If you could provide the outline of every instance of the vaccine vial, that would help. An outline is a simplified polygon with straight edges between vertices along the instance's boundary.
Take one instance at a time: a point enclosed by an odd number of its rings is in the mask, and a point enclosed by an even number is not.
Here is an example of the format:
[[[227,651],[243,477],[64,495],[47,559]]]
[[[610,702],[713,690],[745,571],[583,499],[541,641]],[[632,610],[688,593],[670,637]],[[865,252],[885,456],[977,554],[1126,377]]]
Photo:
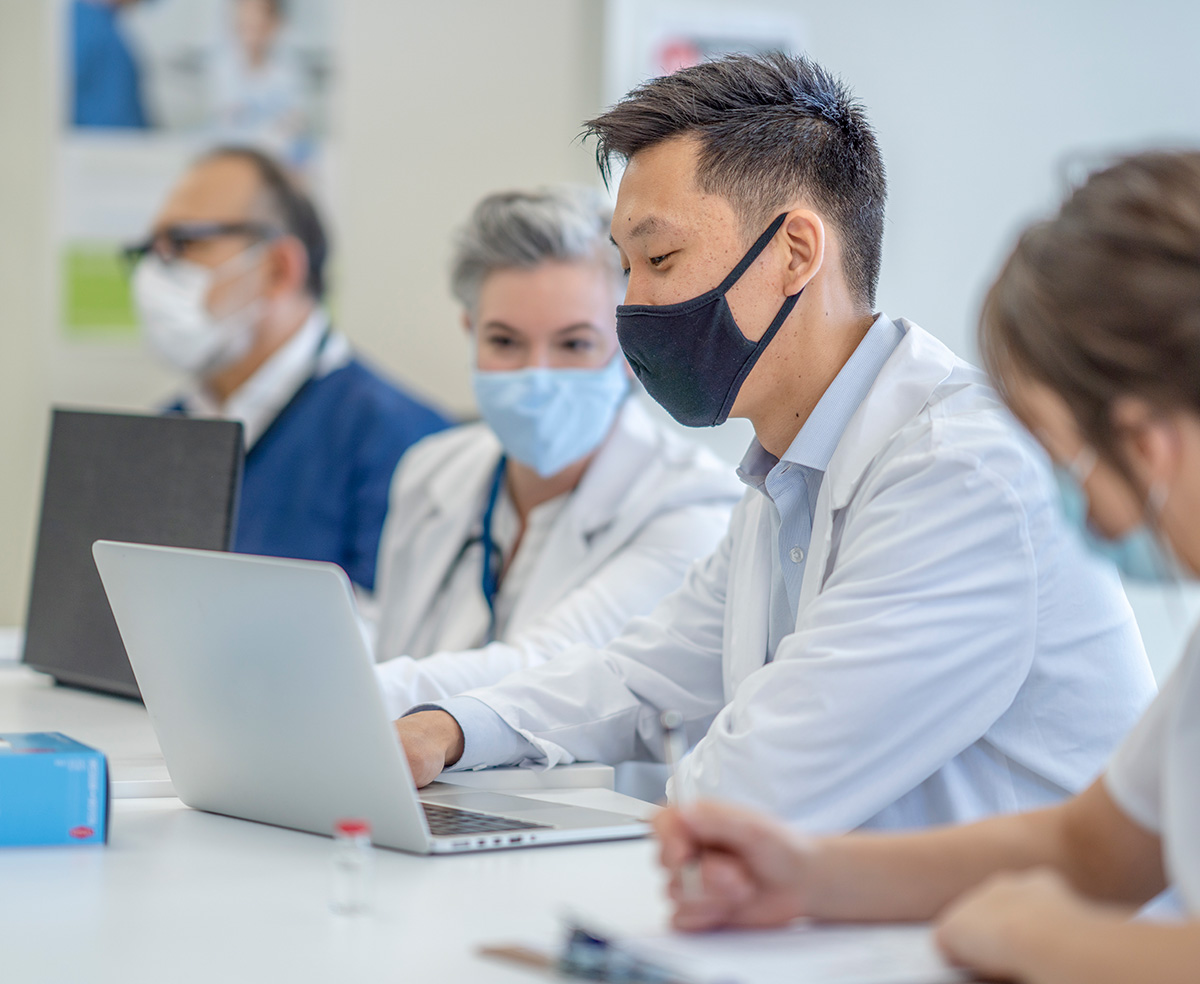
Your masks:
[[[363,914],[371,909],[372,871],[371,825],[365,820],[348,818],[337,821],[334,826],[334,839],[332,863],[332,884],[330,907],[335,914],[349,916]]]

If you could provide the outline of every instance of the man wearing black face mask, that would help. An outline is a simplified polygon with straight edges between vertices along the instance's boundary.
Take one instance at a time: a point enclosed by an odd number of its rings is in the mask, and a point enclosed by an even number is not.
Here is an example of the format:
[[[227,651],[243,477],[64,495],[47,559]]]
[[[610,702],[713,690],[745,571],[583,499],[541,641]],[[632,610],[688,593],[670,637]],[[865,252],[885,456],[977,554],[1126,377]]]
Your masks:
[[[918,826],[1049,804],[1088,783],[1149,699],[1154,687],[1132,616],[1113,572],[1092,562],[1061,520],[1046,462],[1014,426],[979,373],[914,324],[875,312],[885,190],[882,159],[864,113],[842,84],[810,61],[777,56],[725,58],[649,82],[590,125],[603,169],[613,156],[626,161],[611,231],[630,276],[617,324],[622,349],[649,393],[685,425],[714,425],[733,415],[750,419],[757,434],[738,471],[748,490],[717,553],[694,568],[684,586],[602,652],[575,649],[539,668],[404,717],[396,726],[419,785],[447,767],[663,758],[662,710],[680,711],[693,749],[678,770],[679,792],[740,801],[817,831]]]

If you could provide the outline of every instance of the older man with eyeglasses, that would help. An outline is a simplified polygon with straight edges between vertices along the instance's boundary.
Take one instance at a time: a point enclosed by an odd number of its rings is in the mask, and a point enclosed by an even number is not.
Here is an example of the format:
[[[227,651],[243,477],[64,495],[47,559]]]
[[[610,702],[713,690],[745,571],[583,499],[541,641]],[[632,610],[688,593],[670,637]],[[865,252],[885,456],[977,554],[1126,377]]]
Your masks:
[[[356,584],[369,591],[374,587],[376,557],[392,473],[407,446],[449,424],[441,414],[381,377],[354,355],[347,340],[333,330],[322,302],[327,242],[316,210],[278,163],[256,150],[231,146],[208,153],[185,174],[164,204],[146,241],[127,250],[133,265],[133,291],[148,345],[163,361],[188,375],[191,384],[170,410],[190,415],[242,420],[247,450],[235,549],[242,552],[330,561],[341,565]]]

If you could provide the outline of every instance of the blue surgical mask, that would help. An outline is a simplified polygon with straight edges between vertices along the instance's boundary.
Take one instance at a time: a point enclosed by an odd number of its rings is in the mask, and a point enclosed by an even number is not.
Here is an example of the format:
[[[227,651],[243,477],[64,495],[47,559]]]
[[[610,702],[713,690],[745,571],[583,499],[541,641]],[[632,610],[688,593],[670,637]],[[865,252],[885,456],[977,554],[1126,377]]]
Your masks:
[[[1088,520],[1089,504],[1083,485],[1095,464],[1095,453],[1087,448],[1068,466],[1054,465],[1061,507],[1069,525],[1075,528],[1089,550],[1113,563],[1124,576],[1131,580],[1146,582],[1169,582],[1177,580],[1177,567],[1152,530],[1143,523],[1115,541],[1099,534]],[[1150,506],[1161,508],[1162,493],[1152,492]]]
[[[601,370],[530,368],[512,371],[472,371],[472,386],[481,415],[496,434],[508,455],[548,478],[594,451],[608,434],[620,406],[630,388],[624,362],[619,353]]]

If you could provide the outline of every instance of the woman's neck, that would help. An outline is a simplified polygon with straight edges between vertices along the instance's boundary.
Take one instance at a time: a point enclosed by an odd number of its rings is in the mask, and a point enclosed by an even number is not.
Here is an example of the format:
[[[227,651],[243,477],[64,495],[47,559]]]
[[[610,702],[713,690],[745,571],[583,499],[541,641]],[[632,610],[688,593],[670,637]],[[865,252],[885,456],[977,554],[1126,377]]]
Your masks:
[[[518,515],[523,530],[529,513],[539,505],[576,488],[593,460],[608,443],[617,427],[623,410],[619,409],[607,435],[591,453],[549,477],[543,477],[534,469],[511,458],[507,460],[505,480],[507,489]]]
[[[530,512],[539,505],[576,488],[594,457],[594,453],[573,463],[561,471],[549,477],[542,477],[534,469],[509,458],[506,468],[506,486],[523,527]]]

